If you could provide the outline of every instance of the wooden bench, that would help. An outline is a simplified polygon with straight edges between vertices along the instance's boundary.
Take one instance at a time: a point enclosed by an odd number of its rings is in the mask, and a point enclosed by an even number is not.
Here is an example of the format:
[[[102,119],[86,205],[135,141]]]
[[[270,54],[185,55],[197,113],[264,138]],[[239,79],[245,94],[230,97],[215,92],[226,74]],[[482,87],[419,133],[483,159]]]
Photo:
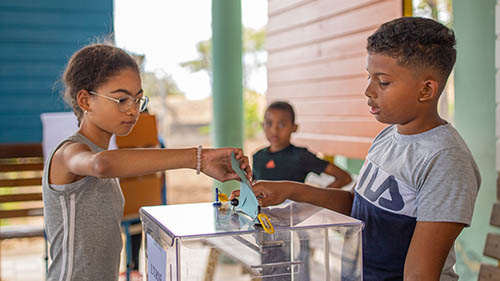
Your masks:
[[[496,233],[488,233],[487,236],[483,253],[486,256],[498,260],[498,265],[484,264],[486,263],[481,264],[478,279],[480,281],[500,281],[500,234]],[[497,176],[497,201],[493,205],[490,220],[490,225],[500,227],[500,171]]]
[[[36,217],[43,218],[43,207],[41,181],[44,163],[41,143],[27,143],[25,144],[0,144],[0,241],[13,238],[44,237],[44,227],[40,220],[38,221],[31,219]],[[47,266],[47,245],[45,245],[45,266]],[[14,219],[16,223],[10,224]]]
[[[39,217],[43,216],[41,185],[41,179],[43,172],[43,158],[42,147],[40,143],[33,143],[29,144],[0,144],[0,220],[16,218]],[[23,225],[6,226],[0,225],[0,239],[31,237],[44,237],[43,225],[31,225],[27,224]]]

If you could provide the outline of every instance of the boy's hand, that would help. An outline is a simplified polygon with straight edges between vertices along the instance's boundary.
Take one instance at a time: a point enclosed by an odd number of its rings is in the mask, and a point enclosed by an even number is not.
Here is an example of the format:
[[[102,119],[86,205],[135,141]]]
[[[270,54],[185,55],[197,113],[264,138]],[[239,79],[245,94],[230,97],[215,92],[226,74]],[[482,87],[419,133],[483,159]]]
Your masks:
[[[258,200],[260,206],[264,207],[281,204],[288,198],[288,191],[286,187],[286,182],[261,181],[258,181],[251,187],[255,195]],[[229,201],[236,197],[240,195],[240,190],[234,190],[231,194]]]
[[[201,156],[201,171],[205,174],[218,180],[224,182],[230,180],[240,180],[239,176],[234,172],[231,166],[231,154],[234,150],[236,160],[240,161],[240,168],[246,172],[246,177],[250,180],[252,176],[252,172],[249,163],[248,157],[244,155],[242,150],[237,148],[221,148],[219,149],[203,149]]]

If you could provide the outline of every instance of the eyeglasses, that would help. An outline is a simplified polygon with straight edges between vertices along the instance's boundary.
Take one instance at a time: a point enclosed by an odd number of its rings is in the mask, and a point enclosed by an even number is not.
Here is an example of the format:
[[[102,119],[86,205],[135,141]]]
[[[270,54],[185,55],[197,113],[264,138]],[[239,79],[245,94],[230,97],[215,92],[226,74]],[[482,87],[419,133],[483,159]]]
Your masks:
[[[135,103],[136,109],[140,111],[138,112],[142,112],[147,109],[146,108],[150,99],[146,96],[145,96],[141,98],[137,98],[135,99],[129,96],[124,97],[117,99],[106,96],[92,91],[87,91],[91,94],[105,98],[115,102],[118,104],[118,108],[121,113],[126,112],[131,109]]]

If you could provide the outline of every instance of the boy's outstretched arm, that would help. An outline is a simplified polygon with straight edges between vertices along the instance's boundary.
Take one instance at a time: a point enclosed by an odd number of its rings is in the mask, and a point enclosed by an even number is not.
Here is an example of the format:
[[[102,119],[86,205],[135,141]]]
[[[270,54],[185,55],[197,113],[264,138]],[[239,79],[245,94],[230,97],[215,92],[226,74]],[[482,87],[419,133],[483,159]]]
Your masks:
[[[437,281],[440,280],[440,275],[445,262],[453,243],[464,227],[464,224],[449,222],[417,222],[406,258],[404,270],[404,281],[423,280]]]
[[[288,199],[299,202],[304,202],[336,211],[350,216],[353,198],[351,192],[337,189],[329,189],[313,187],[302,183],[289,181],[259,181],[253,185],[252,189],[259,200],[259,205],[264,207],[267,206],[279,204]]]
[[[334,177],[335,177],[335,181],[326,187],[328,188],[340,188],[350,183],[352,180],[351,176],[347,172],[333,164],[328,164],[324,171],[324,173],[325,173]]]

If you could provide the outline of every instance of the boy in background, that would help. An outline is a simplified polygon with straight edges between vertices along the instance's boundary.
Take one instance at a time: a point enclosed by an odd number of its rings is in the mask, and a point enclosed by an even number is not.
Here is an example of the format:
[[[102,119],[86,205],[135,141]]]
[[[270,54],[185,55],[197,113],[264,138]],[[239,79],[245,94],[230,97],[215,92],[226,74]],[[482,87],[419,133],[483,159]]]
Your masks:
[[[286,180],[304,183],[306,177],[309,172],[313,172],[317,174],[325,173],[334,177],[335,181],[326,187],[330,188],[340,188],[348,184],[352,181],[350,175],[338,167],[324,160],[320,159],[303,147],[295,147],[290,141],[292,133],[296,132],[298,126],[295,122],[295,114],[293,108],[289,103],[281,101],[277,101],[270,104],[266,110],[263,125],[266,137],[270,144],[268,147],[262,149],[253,155],[253,180]],[[278,263],[291,258],[290,245],[288,244],[289,236],[285,235],[281,239],[287,241],[285,247],[267,250],[266,254],[262,255],[262,264]],[[300,240],[300,249],[298,258],[303,264],[298,274],[293,274],[300,280],[305,281],[309,281],[309,243],[305,240]],[[287,268],[279,268],[263,269],[263,275],[275,275],[272,279],[267,279],[274,281],[287,281],[292,280]]]
[[[253,180],[287,180],[300,182],[304,182],[308,173],[313,172],[317,174],[325,173],[335,177],[335,181],[326,187],[333,188],[340,188],[350,183],[352,180],[349,174],[335,165],[324,160],[320,159],[303,147],[297,147],[290,143],[291,134],[297,131],[298,126],[295,122],[295,114],[293,108],[289,103],[281,101],[276,101],[269,105],[266,111],[263,126],[266,137],[269,142],[269,147],[263,148],[253,155]]]

